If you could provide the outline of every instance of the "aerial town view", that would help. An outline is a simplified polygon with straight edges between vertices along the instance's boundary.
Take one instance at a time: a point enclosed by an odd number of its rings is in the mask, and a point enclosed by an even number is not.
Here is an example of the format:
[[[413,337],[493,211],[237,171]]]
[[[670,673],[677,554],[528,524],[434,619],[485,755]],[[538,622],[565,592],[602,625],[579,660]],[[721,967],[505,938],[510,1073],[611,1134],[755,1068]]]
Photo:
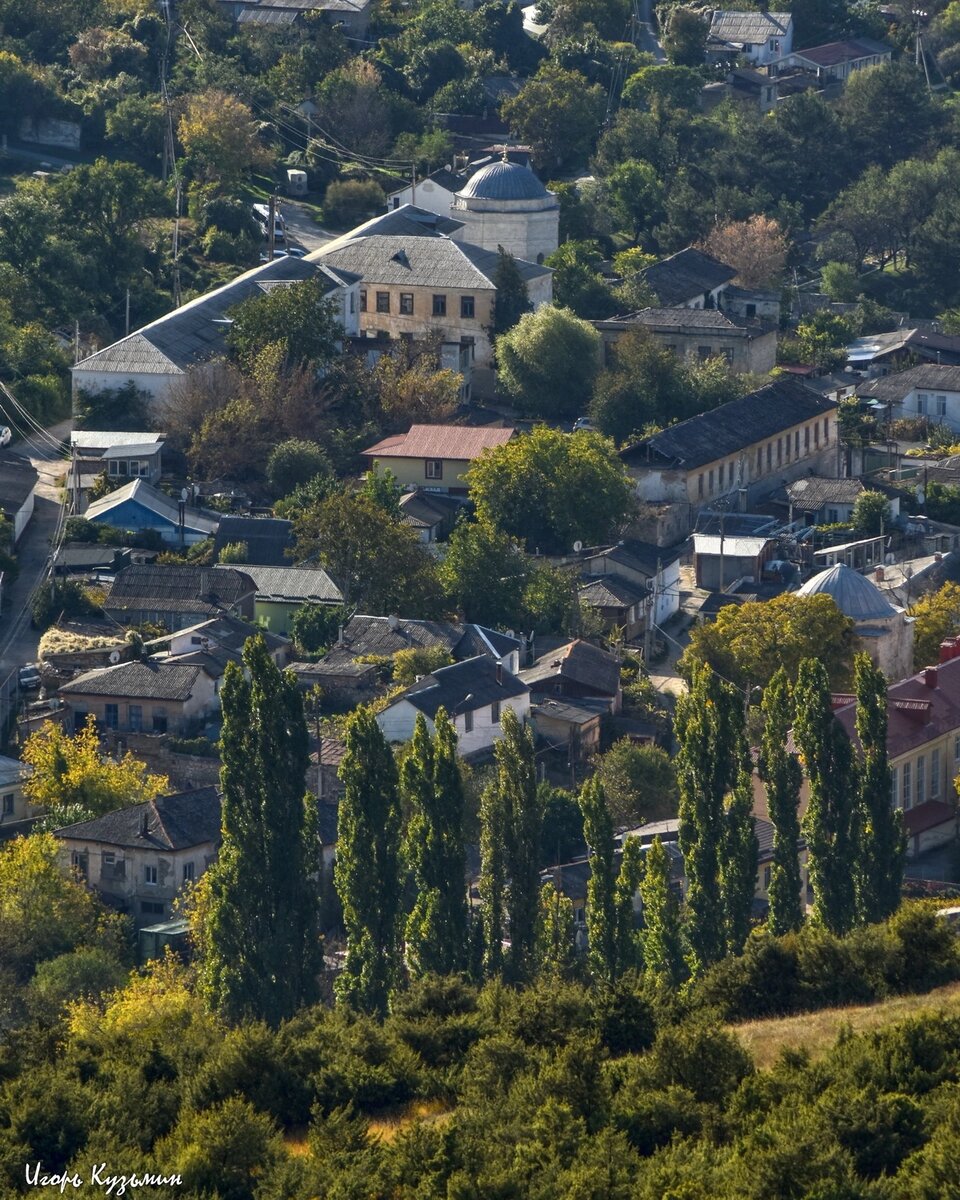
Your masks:
[[[960,1200],[960,0],[787,0],[719,10],[673,0],[0,0],[0,1197],[140,1197],[156,1200]]]

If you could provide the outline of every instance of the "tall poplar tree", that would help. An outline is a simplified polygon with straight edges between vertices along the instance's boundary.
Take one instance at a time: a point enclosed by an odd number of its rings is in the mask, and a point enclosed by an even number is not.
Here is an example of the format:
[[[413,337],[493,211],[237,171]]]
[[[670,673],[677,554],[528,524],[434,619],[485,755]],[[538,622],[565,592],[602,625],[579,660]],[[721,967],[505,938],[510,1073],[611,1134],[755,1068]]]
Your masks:
[[[336,983],[337,1002],[361,1012],[384,1014],[400,968],[399,915],[401,888],[398,853],[401,829],[397,768],[392,753],[369,707],[360,707],[348,719],[345,732],[345,752],[339,772],[344,788],[339,807],[337,855],[333,880],[342,904],[348,949],[343,971]]]
[[[670,862],[666,851],[657,836],[646,852],[643,876],[640,883],[644,927],[642,940],[645,978],[655,989],[674,989],[687,977],[679,902],[670,884]]]
[[[479,885],[481,908],[482,946],[482,974],[491,979],[503,973],[503,943],[506,907],[505,842],[505,813],[499,788],[496,783],[489,783],[482,793],[480,803],[480,851],[481,867]]]
[[[634,901],[642,880],[644,867],[644,856],[638,838],[632,837],[624,839],[620,872],[617,878],[615,893],[617,956],[618,975],[639,968],[642,960],[641,941],[637,927]]]
[[[573,971],[576,959],[575,928],[573,904],[554,883],[548,882],[542,886],[540,894],[540,919],[537,937],[537,969],[539,974],[559,978],[567,978]]]
[[[404,855],[413,902],[405,927],[407,967],[413,977],[428,973],[449,974],[467,967],[467,919],[463,817],[464,804],[462,782],[458,764],[456,732],[443,707],[436,714],[434,738],[432,742],[423,715],[418,713],[411,750],[401,768],[401,791],[409,816]]]
[[[502,716],[502,736],[495,744],[494,750],[497,767],[497,782],[505,829],[504,873],[507,883],[507,905],[511,946],[507,964],[509,977],[514,981],[526,980],[533,974],[540,905],[539,864],[542,818],[536,778],[533,738],[530,729],[524,727],[512,709],[506,708]]]
[[[852,750],[848,736],[833,714],[827,671],[823,663],[815,659],[804,659],[800,665],[795,694],[794,735],[809,782],[809,802],[802,824],[802,831],[808,847],[810,880],[814,890],[813,919],[840,937],[850,931],[855,919],[854,858],[855,852],[853,824],[857,805],[857,781],[853,772]]]
[[[584,835],[589,851],[590,876],[587,884],[586,905],[586,918],[588,941],[588,960],[594,979],[612,983],[618,974],[617,953],[617,916],[615,891],[617,880],[614,855],[614,829],[602,786],[597,776],[592,776],[581,788],[578,799],[583,818]]]
[[[756,885],[758,860],[758,844],[754,827],[752,777],[745,760],[740,769],[736,783],[727,800],[724,815],[724,830],[721,846],[720,881],[724,912],[726,947],[728,954],[739,954],[743,949],[750,927],[751,914]]]
[[[891,804],[891,783],[887,749],[887,691],[885,677],[864,652],[855,657],[856,729],[862,756],[858,766],[858,789],[859,811],[856,825],[858,841],[856,852],[857,915],[862,922],[871,923],[883,921],[897,911],[901,901],[906,845],[901,812]]]
[[[720,859],[725,823],[724,799],[733,781],[742,734],[742,715],[736,695],[705,663],[694,665],[688,693],[677,698],[675,732],[679,745],[676,761],[679,795],[679,843],[684,859],[687,881],[686,904],[686,934],[690,972],[694,976],[724,955],[726,944],[725,918],[720,879]]]
[[[275,1026],[318,997],[318,976],[322,963],[318,926],[319,845],[312,798],[306,795],[305,779],[309,758],[302,697],[291,674],[282,674],[270,657],[262,637],[248,639],[243,651],[243,666],[228,664],[220,693],[223,718],[221,739],[222,843],[218,859],[203,876],[197,933],[201,949],[199,984],[211,1004],[229,1020],[257,1019]]]
[[[799,810],[802,770],[796,756],[788,749],[788,738],[793,718],[791,691],[786,671],[781,667],[776,671],[764,692],[762,704],[764,727],[761,739],[758,769],[766,790],[768,815],[773,827],[773,858],[768,896],[769,907],[768,926],[776,937],[801,928],[805,908],[801,896],[802,881],[798,847],[800,835]]]

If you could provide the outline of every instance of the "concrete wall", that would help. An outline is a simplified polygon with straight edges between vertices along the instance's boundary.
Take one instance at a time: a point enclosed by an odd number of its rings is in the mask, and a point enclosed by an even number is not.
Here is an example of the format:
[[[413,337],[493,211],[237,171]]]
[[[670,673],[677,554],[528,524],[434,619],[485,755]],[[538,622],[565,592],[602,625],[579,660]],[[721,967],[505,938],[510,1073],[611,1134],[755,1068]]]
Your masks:
[[[153,730],[154,717],[166,717],[168,733],[178,734],[188,732],[193,725],[218,711],[219,705],[215,681],[201,672],[191,696],[185,701],[162,701],[145,698],[134,700],[120,696],[86,696],[75,693],[62,696],[74,719],[68,726],[84,722],[88,714],[93,714],[98,724],[106,728],[115,728],[107,725],[105,710],[108,704],[117,705],[117,732],[132,732],[130,709],[139,707],[141,714],[141,731],[148,732]]]
[[[388,200],[388,209],[395,209],[407,204],[413,204],[420,208],[444,217],[450,217],[454,194],[432,180],[426,179],[417,183],[415,191],[410,185]]]
[[[685,332],[646,326],[638,321],[637,326],[651,335],[659,344],[672,351],[684,360],[695,363],[711,357],[726,357],[731,371],[738,373],[768,374],[776,365],[777,335],[775,329],[765,333],[749,334],[739,328],[726,332],[719,329]],[[605,346],[615,344],[624,331],[600,328]]]
[[[465,757],[491,748],[493,744],[501,735],[501,724],[492,720],[491,709],[489,705],[473,712],[473,729],[467,733],[465,716],[462,712],[453,718],[458,740],[458,753]],[[418,710],[404,698],[377,715],[377,722],[388,742],[406,742],[413,736],[414,726]],[[520,696],[504,699],[501,705],[501,714],[507,707],[512,708],[522,723],[530,718],[530,693],[525,693]],[[427,720],[428,727],[433,730],[433,721]]]
[[[169,374],[149,373],[112,372],[88,370],[79,370],[75,368],[71,369],[73,397],[81,390],[95,392],[122,388],[130,382],[151,400],[159,403],[168,399],[172,390],[184,377],[184,372],[174,371]]]
[[[20,509],[16,512],[14,519],[14,543],[17,543],[25,530],[34,511],[35,503],[35,492],[32,488]]]
[[[531,211],[497,211],[495,203],[488,209],[483,202],[472,199],[461,205],[455,202],[450,216],[463,223],[463,228],[454,233],[454,240],[478,246],[496,252],[500,246],[516,258],[530,262],[541,263],[558,248],[559,232],[559,206],[555,204],[548,208]]]

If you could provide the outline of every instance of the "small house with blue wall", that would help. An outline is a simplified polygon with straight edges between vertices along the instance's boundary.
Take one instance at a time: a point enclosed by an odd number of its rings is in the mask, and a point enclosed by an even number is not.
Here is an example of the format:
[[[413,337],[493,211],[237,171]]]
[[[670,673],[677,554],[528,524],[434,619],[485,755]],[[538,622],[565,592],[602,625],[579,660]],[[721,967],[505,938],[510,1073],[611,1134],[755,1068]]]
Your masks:
[[[177,546],[195,544],[216,533],[219,519],[216,514],[194,507],[188,503],[181,504],[141,479],[136,479],[91,504],[84,515],[88,520],[122,530],[142,531],[155,530],[167,544]]]

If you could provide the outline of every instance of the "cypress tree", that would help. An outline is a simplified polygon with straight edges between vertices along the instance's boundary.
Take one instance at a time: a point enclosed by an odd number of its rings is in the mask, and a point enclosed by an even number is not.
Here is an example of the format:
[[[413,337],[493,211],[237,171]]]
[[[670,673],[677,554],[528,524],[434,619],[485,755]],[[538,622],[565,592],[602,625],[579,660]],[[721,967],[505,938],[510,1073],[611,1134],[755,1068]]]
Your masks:
[[[737,782],[726,803],[721,854],[720,881],[724,909],[726,948],[728,953],[739,954],[743,949],[750,927],[750,919],[757,878],[758,844],[754,828],[752,775],[745,764],[741,768]]]
[[[503,971],[503,943],[506,907],[505,844],[505,814],[500,791],[495,782],[491,783],[483,791],[480,802],[480,847],[481,869],[479,883],[482,935],[482,973],[489,978],[499,977]]]
[[[588,959],[591,972],[596,979],[611,983],[617,976],[617,915],[615,891],[617,882],[614,858],[614,829],[602,786],[597,776],[593,776],[581,788],[578,799],[583,818],[584,835],[589,851],[590,877],[587,885],[586,906],[586,919],[588,939]]]
[[[854,776],[850,740],[833,714],[827,672],[820,660],[804,659],[800,665],[795,695],[794,735],[809,782],[809,804],[801,826],[809,852],[809,873],[814,892],[813,919],[838,936],[847,934],[855,920],[854,861],[854,821],[857,802],[857,783]]]
[[[565,978],[571,974],[575,965],[575,929],[573,903],[552,883],[547,883],[542,886],[540,894],[540,919],[537,938],[537,969],[540,974],[554,977]]]
[[[644,856],[638,838],[631,837],[624,840],[620,872],[617,879],[615,891],[617,973],[621,974],[639,968],[642,959],[641,942],[637,928],[634,900],[639,888],[643,874]]]
[[[643,876],[639,885],[643,909],[644,930],[642,939],[645,979],[656,990],[676,988],[687,976],[679,904],[670,884],[670,865],[667,853],[657,836],[646,851]]]
[[[511,946],[507,965],[510,978],[518,982],[528,979],[533,972],[540,905],[539,861],[542,817],[536,779],[534,749],[531,731],[522,725],[513,710],[508,708],[502,715],[502,736],[496,743],[497,782],[506,833],[505,841],[504,872],[507,883],[507,905]]]
[[[684,859],[687,882],[686,905],[686,931],[690,972],[694,976],[724,955],[726,943],[725,918],[720,882],[720,860],[725,822],[724,798],[731,785],[742,733],[742,718],[735,693],[717,677],[708,664],[694,666],[688,693],[678,698],[674,730],[680,746],[676,759],[679,795],[679,843]]]
[[[864,652],[855,657],[856,729],[862,756],[858,769],[857,872],[857,915],[862,922],[871,923],[883,921],[892,915],[900,906],[906,845],[901,812],[891,804],[891,783],[887,749],[887,691],[885,677]]]
[[[802,883],[798,847],[800,832],[799,808],[802,770],[796,756],[788,750],[788,738],[792,720],[792,701],[787,674],[781,666],[773,676],[764,692],[762,705],[764,728],[761,740],[758,770],[766,789],[768,815],[773,826],[773,858],[768,896],[769,905],[768,926],[776,937],[801,928],[804,908],[801,892]]]
[[[221,690],[223,721],[221,738],[222,844],[219,857],[202,879],[203,901],[198,909],[198,935],[202,950],[199,984],[212,1005],[229,1020],[263,1020],[275,1026],[318,997],[318,973],[322,966],[318,926],[319,845],[312,799],[306,795],[305,779],[308,762],[308,745],[302,698],[291,675],[281,673],[270,657],[261,636],[248,639],[243,651],[243,668],[229,663]]]
[[[465,968],[467,951],[467,925],[462,783],[456,753],[456,732],[442,707],[435,718],[435,735],[432,743],[424,717],[418,713],[411,750],[401,769],[401,791],[409,816],[404,855],[412,897],[412,908],[406,922],[406,951],[408,971],[415,977],[428,973],[448,974]]]
[[[339,807],[337,856],[333,881],[341,900],[347,936],[346,962],[335,986],[338,1002],[357,1011],[381,1015],[386,1012],[389,995],[397,979],[399,964],[399,912],[401,888],[398,848],[401,826],[397,771],[394,758],[370,709],[361,706],[346,721],[345,752],[339,772],[345,788]]]

